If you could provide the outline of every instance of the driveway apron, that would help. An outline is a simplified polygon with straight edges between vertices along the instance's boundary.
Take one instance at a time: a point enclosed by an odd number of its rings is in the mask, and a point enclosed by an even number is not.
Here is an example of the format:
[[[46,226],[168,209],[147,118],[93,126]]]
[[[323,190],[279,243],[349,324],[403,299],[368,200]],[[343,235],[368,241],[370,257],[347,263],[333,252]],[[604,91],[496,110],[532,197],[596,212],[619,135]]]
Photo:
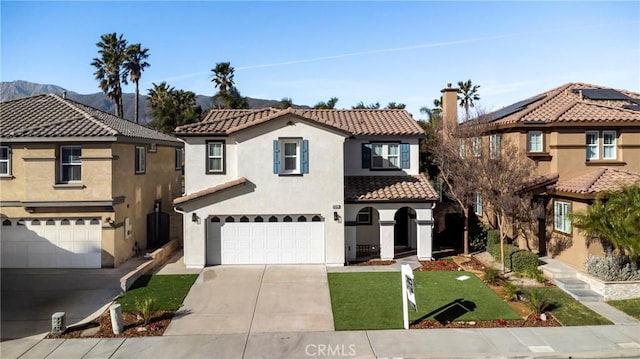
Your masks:
[[[252,265],[250,266],[217,266],[204,269],[186,297],[183,305],[163,335],[228,334],[259,332],[315,331],[332,331],[334,328],[325,265]]]

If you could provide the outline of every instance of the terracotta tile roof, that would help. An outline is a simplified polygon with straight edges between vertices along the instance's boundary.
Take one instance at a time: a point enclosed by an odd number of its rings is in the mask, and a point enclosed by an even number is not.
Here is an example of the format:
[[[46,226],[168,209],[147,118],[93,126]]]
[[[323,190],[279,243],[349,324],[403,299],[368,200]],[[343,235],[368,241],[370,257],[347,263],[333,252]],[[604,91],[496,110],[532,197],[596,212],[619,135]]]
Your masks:
[[[329,110],[303,109],[295,109],[291,108],[283,110],[271,108],[252,110],[211,110],[206,114],[204,119],[198,123],[181,126],[175,129],[175,133],[179,135],[187,135],[210,134],[228,135],[240,130],[287,115],[293,115],[347,132],[353,135],[424,135],[424,131],[406,110],[388,109]]]
[[[88,137],[93,138],[122,136],[126,137],[171,142],[179,146],[180,142],[174,137],[131,122],[102,111],[53,94],[45,94],[0,103],[0,137],[5,139],[32,138]]]
[[[522,184],[522,190],[527,190],[543,186],[547,186],[557,182],[560,175],[556,172],[548,174],[542,175],[530,178]]]
[[[241,185],[244,185],[248,180],[244,177],[240,177],[240,178],[224,183],[196,192],[174,199],[173,204],[176,205],[182,204],[186,202],[201,198],[231,188]]]
[[[432,201],[438,199],[438,195],[424,175],[418,175],[414,176],[345,176],[345,202],[387,201],[397,202],[408,201]]]
[[[583,83],[569,83],[522,101],[522,106],[511,105],[507,107],[482,116],[486,120],[492,121],[498,125],[522,123],[544,123],[607,122],[622,122],[640,124],[640,111],[631,110],[640,103],[640,94],[624,90],[617,90],[595,85]],[[582,93],[595,90],[616,91],[621,94],[621,98],[601,100],[591,99]],[[511,106],[514,111],[507,110]]]
[[[640,183],[640,173],[625,170],[610,168],[602,168],[597,170],[566,181],[561,182],[552,187],[555,191],[579,194],[596,194],[602,191],[619,189],[623,185],[627,184]]]

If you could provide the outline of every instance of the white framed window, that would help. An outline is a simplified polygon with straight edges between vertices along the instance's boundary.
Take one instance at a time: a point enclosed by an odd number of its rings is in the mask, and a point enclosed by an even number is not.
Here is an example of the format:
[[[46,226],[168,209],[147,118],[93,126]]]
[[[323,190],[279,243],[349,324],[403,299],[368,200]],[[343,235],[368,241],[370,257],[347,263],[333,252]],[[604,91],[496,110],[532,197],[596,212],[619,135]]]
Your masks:
[[[539,153],[539,152],[543,152],[543,136],[542,131],[529,131],[528,134],[528,152]]]
[[[151,143],[148,148],[148,152],[152,153],[156,153],[157,151],[157,144],[155,143]]]
[[[273,173],[281,175],[294,175],[305,174],[309,172],[309,154],[308,156],[309,146],[308,141],[301,138],[281,138],[274,141],[274,150],[273,157],[274,161],[273,166]]]
[[[373,169],[400,168],[400,158],[399,143],[374,143],[370,145],[372,149],[371,154],[371,168]]]
[[[176,147],[174,156],[175,166],[175,170],[182,170],[183,166],[183,149],[179,148],[177,148]]]
[[[474,212],[476,215],[481,216],[483,212],[483,200],[481,194],[476,192],[475,194],[474,192],[474,199],[473,208]]]
[[[464,139],[459,139],[459,157],[463,159],[466,157],[466,143]]]
[[[603,146],[602,151],[602,158],[609,160],[615,160],[617,156],[616,155],[616,139],[617,135],[616,131],[608,130],[604,130],[606,131],[602,131]]]
[[[357,224],[362,225],[371,225],[372,223],[372,209],[371,207],[367,207],[360,210],[357,215],[356,222]]]
[[[1,146],[0,147],[0,176],[10,176],[11,174],[11,148],[8,146],[3,145]]]
[[[554,203],[554,229],[561,232],[570,234],[572,229],[571,226],[570,214],[571,212],[571,204],[566,202],[556,201]]]
[[[146,146],[135,146],[135,173],[138,174],[142,174],[146,172]]]
[[[491,159],[495,159],[499,157],[501,136],[500,134],[494,134],[490,135],[490,157]]]
[[[481,157],[482,145],[482,138],[480,137],[475,137],[473,138],[472,147],[472,153],[474,157]]]
[[[60,182],[63,183],[76,182],[81,181],[81,147],[77,146],[62,146],[60,149]]]
[[[225,171],[225,163],[224,159],[225,153],[225,145],[223,141],[207,141],[206,173],[214,173],[223,174]]]
[[[595,160],[599,159],[599,135],[598,131],[586,131],[586,160]]]

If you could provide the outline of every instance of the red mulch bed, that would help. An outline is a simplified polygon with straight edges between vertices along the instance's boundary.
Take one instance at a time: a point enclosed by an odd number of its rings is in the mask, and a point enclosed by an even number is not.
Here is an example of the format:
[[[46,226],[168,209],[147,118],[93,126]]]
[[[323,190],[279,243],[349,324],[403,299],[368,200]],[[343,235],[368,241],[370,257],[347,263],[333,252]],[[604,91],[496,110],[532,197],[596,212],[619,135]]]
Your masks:
[[[109,310],[97,318],[85,324],[74,327],[70,327],[61,335],[57,335],[48,334],[46,339],[59,338],[67,339],[74,338],[120,338],[150,336],[162,336],[165,330],[176,313],[171,311],[159,311],[154,314],[148,324],[144,325],[142,320],[136,314],[127,312],[122,313],[124,330],[119,335],[113,334]],[[88,335],[82,335],[84,331],[95,327],[99,327],[98,332]],[[146,328],[140,331],[139,328]]]
[[[371,266],[390,265],[396,263],[396,261],[394,260],[385,260],[374,259],[370,260],[361,262],[352,262],[348,264],[351,266]]]
[[[422,261],[420,261],[423,267],[418,268],[417,271],[454,271],[461,270],[460,266],[452,260],[448,259],[446,260]]]
[[[505,320],[483,321],[470,322],[466,321],[456,321],[448,323],[441,323],[437,321],[423,321],[419,323],[410,324],[410,329],[430,329],[453,328],[506,328],[529,327],[555,327],[562,326],[552,315],[551,313],[546,313],[547,317],[547,321],[543,321],[538,317],[531,315],[522,320]]]

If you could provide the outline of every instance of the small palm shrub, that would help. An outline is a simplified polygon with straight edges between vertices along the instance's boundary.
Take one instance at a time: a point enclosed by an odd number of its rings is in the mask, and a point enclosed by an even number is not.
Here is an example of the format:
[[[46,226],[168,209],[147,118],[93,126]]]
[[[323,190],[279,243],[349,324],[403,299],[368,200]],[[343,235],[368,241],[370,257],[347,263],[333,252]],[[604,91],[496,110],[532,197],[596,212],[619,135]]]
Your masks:
[[[505,281],[504,285],[505,297],[508,301],[516,301],[520,298],[518,297],[521,292],[521,287],[509,281]]]
[[[498,269],[491,267],[485,267],[483,270],[484,280],[488,283],[494,285],[495,285],[499,284],[500,278],[500,272]]]
[[[136,308],[143,320],[145,325],[149,323],[153,315],[157,310],[158,306],[154,298],[150,297],[147,297],[136,301]]]
[[[543,271],[537,268],[533,268],[535,269],[530,269],[525,272],[525,275],[530,278],[534,279],[539,283],[544,283],[547,279],[544,274]]]
[[[548,300],[542,291],[538,288],[532,288],[527,291],[527,304],[532,311],[535,315],[539,315],[545,312],[550,308],[552,303]]]

